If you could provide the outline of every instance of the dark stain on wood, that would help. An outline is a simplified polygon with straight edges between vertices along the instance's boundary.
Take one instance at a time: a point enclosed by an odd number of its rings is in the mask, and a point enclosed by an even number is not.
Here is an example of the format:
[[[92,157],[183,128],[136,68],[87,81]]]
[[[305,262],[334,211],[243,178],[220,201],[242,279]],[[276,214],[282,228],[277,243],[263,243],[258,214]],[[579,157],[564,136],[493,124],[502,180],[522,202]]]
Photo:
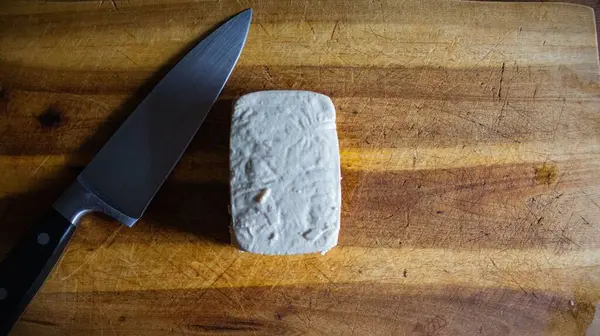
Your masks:
[[[231,321],[233,322],[218,324],[192,324],[188,325],[188,328],[192,329],[206,332],[227,333],[245,331],[256,331],[262,325],[258,322],[246,321]]]
[[[5,90],[3,86],[0,85],[0,113],[6,112],[9,99],[9,95],[7,91]]]
[[[62,114],[60,110],[53,106],[51,106],[43,113],[37,116],[37,120],[42,128],[54,128],[60,125],[62,120]]]
[[[544,163],[543,165],[535,168],[535,180],[537,184],[545,184],[550,185],[557,181],[557,166]]]
[[[23,318],[19,320],[22,322],[25,322],[39,325],[48,326],[55,326],[56,324],[56,323],[40,320]]]

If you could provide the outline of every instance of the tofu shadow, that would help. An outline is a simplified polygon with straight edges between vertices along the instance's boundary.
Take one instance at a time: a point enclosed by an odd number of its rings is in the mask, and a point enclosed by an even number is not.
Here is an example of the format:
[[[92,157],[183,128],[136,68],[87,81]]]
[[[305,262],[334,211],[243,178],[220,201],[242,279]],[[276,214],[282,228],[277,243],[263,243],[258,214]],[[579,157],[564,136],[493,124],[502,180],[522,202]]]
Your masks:
[[[183,232],[192,234],[198,238],[220,244],[230,244],[229,224],[230,218],[228,211],[229,197],[229,189],[227,185],[218,183],[208,184],[190,184],[174,182],[165,184],[148,210],[142,221],[150,222],[154,228],[174,229]]]
[[[162,226],[193,234],[203,239],[222,244],[230,244],[230,217],[229,213],[230,195],[228,178],[229,172],[229,155],[231,120],[233,109],[233,99],[218,100],[214,105],[171,176],[159,191],[149,207],[143,218],[157,228]],[[196,162],[203,152],[210,152],[211,163]]]

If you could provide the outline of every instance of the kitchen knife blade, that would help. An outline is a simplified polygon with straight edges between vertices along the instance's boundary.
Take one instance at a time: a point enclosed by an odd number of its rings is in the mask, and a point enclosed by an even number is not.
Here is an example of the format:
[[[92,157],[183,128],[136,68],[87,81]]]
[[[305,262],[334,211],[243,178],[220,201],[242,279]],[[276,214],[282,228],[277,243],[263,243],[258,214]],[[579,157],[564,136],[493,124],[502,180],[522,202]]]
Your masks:
[[[247,9],[227,21],[199,43],[174,67],[166,75],[140,104],[53,206],[49,214],[38,223],[22,239],[0,264],[0,335],[8,333],[23,311],[39,289],[64,250],[82,216],[89,212],[102,212],[132,227],[140,217],[183,153],[199,128],[227,81],[240,55],[246,40],[252,15],[251,9]]]

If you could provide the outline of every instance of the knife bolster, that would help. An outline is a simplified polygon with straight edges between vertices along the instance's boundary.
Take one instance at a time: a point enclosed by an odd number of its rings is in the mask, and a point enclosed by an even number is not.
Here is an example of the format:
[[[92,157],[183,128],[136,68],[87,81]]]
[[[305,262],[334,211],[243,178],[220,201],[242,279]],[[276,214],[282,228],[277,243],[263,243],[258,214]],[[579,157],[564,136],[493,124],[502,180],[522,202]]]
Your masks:
[[[97,195],[91,191],[82,183],[77,179],[62,195],[56,202],[53,207],[75,226],[85,214],[92,212],[101,212],[119,221],[126,226],[131,227],[137,222],[138,218],[131,217],[116,209],[105,202]]]

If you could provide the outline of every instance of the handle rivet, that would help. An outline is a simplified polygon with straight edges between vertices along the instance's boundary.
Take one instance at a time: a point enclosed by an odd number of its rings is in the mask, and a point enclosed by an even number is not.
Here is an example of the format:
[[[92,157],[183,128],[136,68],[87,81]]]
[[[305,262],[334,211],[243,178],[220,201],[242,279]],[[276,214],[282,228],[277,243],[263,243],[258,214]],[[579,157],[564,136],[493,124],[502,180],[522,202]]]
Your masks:
[[[44,245],[48,244],[50,240],[50,236],[46,233],[40,233],[37,237],[37,241],[40,245]]]
[[[0,301],[4,300],[8,295],[8,293],[6,289],[2,288],[0,288]]]

